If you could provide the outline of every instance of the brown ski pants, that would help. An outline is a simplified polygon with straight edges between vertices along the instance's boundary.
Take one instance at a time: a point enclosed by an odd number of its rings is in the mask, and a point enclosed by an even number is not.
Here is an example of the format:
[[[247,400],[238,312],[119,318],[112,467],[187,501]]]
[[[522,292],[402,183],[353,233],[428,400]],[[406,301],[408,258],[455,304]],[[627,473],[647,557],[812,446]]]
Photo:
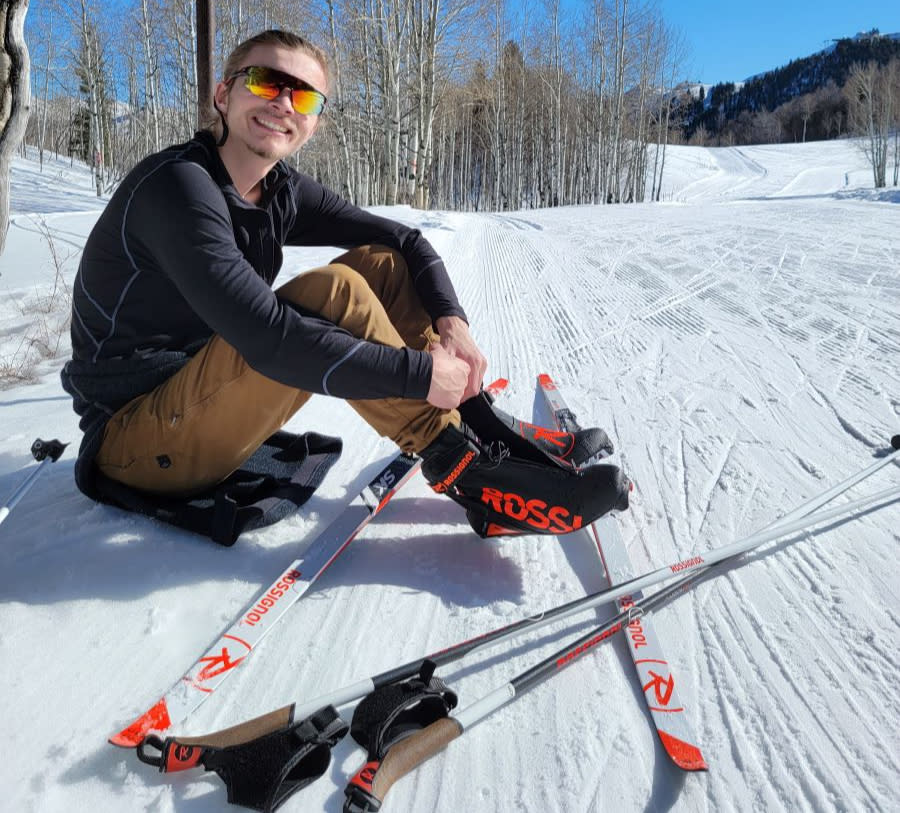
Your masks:
[[[108,422],[96,463],[106,476],[136,488],[163,494],[189,494],[218,483],[241,465],[266,439],[286,423],[313,394],[284,385],[253,370],[233,347],[216,335],[181,370],[150,393],[137,397],[117,412]],[[421,350],[439,340],[412,284],[401,254],[383,246],[363,246],[341,255],[326,266],[303,273],[280,287],[277,294],[317,313],[360,338],[395,347],[407,346]],[[426,447],[449,423],[459,424],[457,412],[438,409],[421,400],[387,398],[347,402],[381,435],[389,437],[404,451],[417,452]]]

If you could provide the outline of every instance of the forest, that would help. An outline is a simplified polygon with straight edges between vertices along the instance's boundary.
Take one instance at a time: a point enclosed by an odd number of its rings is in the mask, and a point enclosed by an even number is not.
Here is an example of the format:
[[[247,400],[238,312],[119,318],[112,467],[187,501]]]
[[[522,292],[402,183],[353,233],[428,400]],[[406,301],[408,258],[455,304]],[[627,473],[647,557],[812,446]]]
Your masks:
[[[682,40],[650,0],[584,0],[574,5],[552,0],[534,4],[494,0],[241,0],[216,4],[215,66],[243,39],[265,28],[289,28],[324,48],[331,58],[329,101],[316,138],[292,159],[296,166],[361,205],[395,205],[474,211],[659,200],[668,143],[724,145],[867,135],[876,124],[884,130],[873,154],[887,153],[890,132],[897,152],[897,82],[884,63],[865,59],[873,45],[838,46],[840,70],[820,70],[821,62],[798,61],[738,87],[726,84],[693,94],[681,84],[687,53]],[[140,158],[167,145],[186,141],[199,126],[196,3],[171,0],[49,0],[31,8],[24,31],[31,56],[32,100],[25,141],[39,151],[80,158],[92,166],[98,195],[108,191]],[[847,90],[849,82],[868,65],[878,76],[869,78],[869,90]],[[872,93],[896,100],[889,111],[865,109]],[[887,44],[879,53],[900,48],[899,42],[875,37]]]

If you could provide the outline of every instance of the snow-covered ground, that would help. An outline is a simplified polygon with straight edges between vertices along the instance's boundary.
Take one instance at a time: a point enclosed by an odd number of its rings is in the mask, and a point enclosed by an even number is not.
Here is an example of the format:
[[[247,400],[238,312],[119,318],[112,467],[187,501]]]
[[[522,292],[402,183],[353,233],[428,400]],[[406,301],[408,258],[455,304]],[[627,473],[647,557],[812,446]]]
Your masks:
[[[619,461],[637,485],[631,509],[617,518],[636,572],[654,569],[751,533],[827,486],[870,463],[900,426],[900,192],[873,193],[863,156],[848,142],[725,149],[670,148],[662,204],[482,214],[388,210],[392,216],[419,225],[445,258],[495,376],[512,380],[505,407],[524,418],[533,415],[535,374],[552,372],[582,421],[605,426],[617,444]],[[624,641],[615,639],[497,713],[393,788],[386,811],[898,810],[900,780],[900,566],[897,555],[900,504],[762,549],[743,566],[707,582],[655,614],[685,708],[711,770],[685,776],[669,762],[656,737]],[[346,452],[305,510],[270,529],[245,535],[232,550],[87,500],[73,486],[71,451],[50,468],[0,528],[0,682],[4,727],[0,809],[12,811],[219,811],[227,808],[224,787],[212,774],[160,775],[105,739],[153,703],[250,601],[328,524],[391,451],[344,403],[316,397],[290,426],[342,434]],[[469,532],[460,511],[416,479],[382,514],[179,733],[202,734],[331,689],[606,585],[586,536],[482,541]],[[84,240],[102,206],[80,168],[16,160],[12,175],[14,216],[0,270],[0,364],[7,375],[32,376],[0,390],[0,504],[32,467],[29,447],[36,436],[78,441],[77,421],[58,379],[68,340],[55,344],[56,325]],[[587,631],[597,612],[446,668],[442,675],[459,691],[461,708],[563,645],[573,625]],[[346,779],[360,767],[363,755],[348,736],[323,778],[287,802],[285,811],[340,811]],[[283,279],[334,256],[330,248],[287,250]],[[858,493],[899,485],[900,472],[891,464]]]

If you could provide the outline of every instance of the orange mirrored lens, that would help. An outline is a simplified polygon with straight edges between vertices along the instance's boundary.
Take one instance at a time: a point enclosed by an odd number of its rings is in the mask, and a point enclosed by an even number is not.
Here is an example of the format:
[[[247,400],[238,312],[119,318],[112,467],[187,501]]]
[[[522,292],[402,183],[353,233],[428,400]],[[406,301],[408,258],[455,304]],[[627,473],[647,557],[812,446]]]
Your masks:
[[[245,86],[256,96],[269,100],[275,99],[286,88],[290,88],[292,108],[298,113],[306,115],[320,115],[325,105],[326,97],[320,92],[308,87],[296,87],[293,83],[301,81],[281,72],[261,67],[251,67],[246,69],[246,75]]]

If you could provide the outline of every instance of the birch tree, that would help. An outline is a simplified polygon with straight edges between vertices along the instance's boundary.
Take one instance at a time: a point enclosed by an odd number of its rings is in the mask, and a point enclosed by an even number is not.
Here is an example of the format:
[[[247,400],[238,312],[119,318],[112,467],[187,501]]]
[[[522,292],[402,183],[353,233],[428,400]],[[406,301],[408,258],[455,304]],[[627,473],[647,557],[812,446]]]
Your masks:
[[[8,0],[0,11],[0,255],[4,249],[9,223],[9,169],[12,156],[22,140],[26,129],[30,108],[30,67],[28,50],[24,38],[24,22],[28,7],[28,0]]]
[[[894,102],[890,76],[892,71],[890,65],[880,68],[873,61],[865,65],[854,65],[846,86],[849,108],[850,123],[854,130],[862,136],[862,148],[872,168],[875,188],[883,188],[886,184],[887,159],[891,125],[894,119]]]

